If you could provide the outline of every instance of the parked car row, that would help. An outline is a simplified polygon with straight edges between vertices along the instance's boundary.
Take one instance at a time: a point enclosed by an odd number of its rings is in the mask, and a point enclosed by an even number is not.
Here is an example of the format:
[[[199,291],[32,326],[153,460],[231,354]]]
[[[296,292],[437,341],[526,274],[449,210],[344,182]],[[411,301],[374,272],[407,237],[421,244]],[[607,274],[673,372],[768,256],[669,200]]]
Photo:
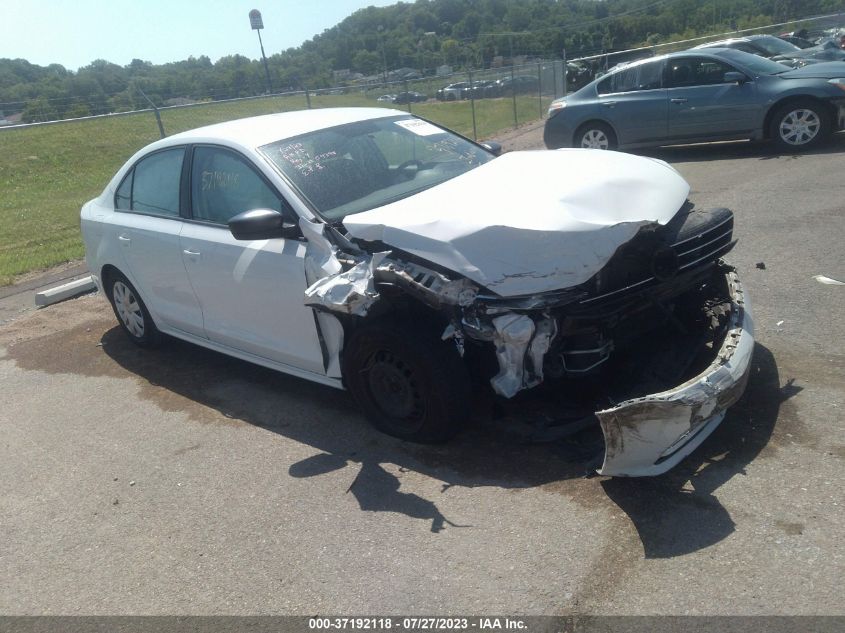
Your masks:
[[[604,149],[627,148],[734,139],[770,140],[786,150],[801,150],[818,144],[835,131],[845,128],[845,61],[820,61],[795,68],[731,47],[706,46],[622,65],[574,93],[551,103],[545,125],[544,142],[548,148],[585,147]]]
[[[695,49],[718,48],[726,48],[745,52],[767,58],[791,67],[796,68],[809,64],[827,61],[845,61],[845,51],[831,40],[816,44],[809,42],[811,46],[799,46],[782,38],[769,35],[760,34],[722,40],[699,45]]]
[[[533,75],[517,75],[512,77],[508,76],[495,80],[488,79],[475,81],[471,84],[467,82],[460,82],[449,84],[438,90],[436,94],[437,99],[443,101],[490,98],[506,96],[513,94],[536,94],[540,86],[538,78]]]

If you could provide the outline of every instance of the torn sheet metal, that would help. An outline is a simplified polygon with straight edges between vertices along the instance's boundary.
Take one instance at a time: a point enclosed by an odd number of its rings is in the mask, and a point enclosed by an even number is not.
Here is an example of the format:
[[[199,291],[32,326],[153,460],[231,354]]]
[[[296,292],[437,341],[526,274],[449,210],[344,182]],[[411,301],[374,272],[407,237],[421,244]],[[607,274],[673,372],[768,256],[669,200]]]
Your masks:
[[[373,303],[380,298],[374,284],[375,269],[388,253],[376,253],[354,265],[351,269],[319,279],[305,290],[305,304],[312,307],[321,307],[330,311],[365,316]]]
[[[434,187],[388,205],[345,217],[344,225],[352,236],[363,240],[383,242],[454,271],[506,298],[572,287],[587,280],[600,270],[620,246],[630,240],[644,224],[668,223],[685,201],[690,187],[674,169],[662,161],[621,153],[596,150],[566,149],[554,151],[511,152]]]
[[[299,225],[307,242],[304,264],[305,268],[306,282],[310,285],[322,278],[342,272],[342,267],[336,255],[338,250],[325,235],[326,225],[321,222],[312,222],[304,218],[300,218]]]
[[[525,356],[535,331],[535,325],[531,318],[525,315],[511,313],[496,317],[492,321],[495,328],[494,342],[500,370],[490,381],[495,392],[504,397],[511,398],[524,387],[524,366]]]
[[[659,393],[626,401],[612,408],[597,412],[605,441],[605,455],[599,474],[614,476],[653,476],[668,471],[696,448],[721,422],[727,409],[739,399],[745,389],[754,347],[752,318],[749,304],[734,273],[727,273],[727,279],[733,304],[731,322],[725,339],[715,361],[702,373],[676,388]]]

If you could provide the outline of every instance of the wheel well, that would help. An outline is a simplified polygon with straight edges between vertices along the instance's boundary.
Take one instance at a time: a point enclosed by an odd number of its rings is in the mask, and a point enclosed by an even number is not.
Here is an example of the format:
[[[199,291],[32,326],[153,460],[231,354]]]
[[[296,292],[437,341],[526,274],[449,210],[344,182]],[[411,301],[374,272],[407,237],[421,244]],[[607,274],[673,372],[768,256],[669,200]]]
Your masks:
[[[122,274],[116,267],[110,264],[106,264],[101,271],[100,277],[102,289],[107,298],[110,298],[110,283],[115,273]]]
[[[572,144],[573,147],[578,147],[578,137],[580,132],[586,127],[598,124],[608,128],[613,136],[614,140],[618,142],[618,136],[613,125],[604,120],[598,119],[591,119],[579,125],[576,129],[573,135]]]
[[[764,120],[763,129],[763,136],[767,139],[771,138],[770,129],[774,113],[780,108],[788,104],[798,102],[812,102],[820,106],[822,110],[826,111],[831,121],[836,121],[836,113],[834,108],[831,104],[811,95],[793,95],[780,100],[772,105],[767,112]]]

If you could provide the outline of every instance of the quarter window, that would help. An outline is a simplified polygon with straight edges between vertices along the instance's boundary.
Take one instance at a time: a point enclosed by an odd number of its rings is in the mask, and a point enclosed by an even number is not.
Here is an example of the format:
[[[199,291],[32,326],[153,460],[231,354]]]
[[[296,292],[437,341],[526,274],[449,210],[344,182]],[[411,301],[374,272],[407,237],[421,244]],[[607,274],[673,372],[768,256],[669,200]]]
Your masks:
[[[282,211],[282,204],[278,197],[243,157],[221,147],[196,147],[193,154],[191,186],[192,218],[225,225],[234,216],[245,211],[262,208]]]
[[[156,152],[140,160],[127,175],[118,188],[115,197],[115,208],[121,210],[129,210],[147,214],[175,217],[180,216],[180,184],[182,164],[184,157],[184,148],[176,148]]]

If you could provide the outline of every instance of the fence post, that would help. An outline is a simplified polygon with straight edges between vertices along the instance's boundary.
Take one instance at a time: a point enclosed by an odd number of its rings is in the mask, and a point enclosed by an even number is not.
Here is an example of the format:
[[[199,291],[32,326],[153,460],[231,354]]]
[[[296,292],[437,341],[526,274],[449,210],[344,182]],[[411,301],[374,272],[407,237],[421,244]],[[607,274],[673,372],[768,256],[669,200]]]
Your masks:
[[[406,94],[407,102],[407,109],[409,113],[412,113],[412,109],[410,95],[407,94],[408,92],[408,82],[406,77],[403,81],[404,91]]]
[[[511,58],[511,87],[513,112],[514,124],[514,128],[518,128],[517,105],[516,97],[515,74],[515,66],[514,61],[512,56]]]
[[[303,85],[304,90],[307,103],[307,108],[310,109],[312,108],[309,90],[308,89],[306,85]]]
[[[538,83],[538,99],[539,117],[542,118],[543,117],[542,82],[542,69],[541,62],[538,61],[537,65]]]
[[[567,96],[567,79],[568,71],[566,50],[564,47],[562,50],[562,80],[563,85],[562,90],[562,95],[563,97]]]
[[[158,108],[156,106],[143,91],[140,86],[136,86],[138,90],[146,101],[147,101],[152,108],[156,119],[160,134],[160,138],[165,138],[166,135]]]
[[[473,135],[473,140],[477,141],[477,129],[475,107],[473,76],[471,68],[468,72],[468,76],[470,87],[470,91],[471,111],[472,115]]]

